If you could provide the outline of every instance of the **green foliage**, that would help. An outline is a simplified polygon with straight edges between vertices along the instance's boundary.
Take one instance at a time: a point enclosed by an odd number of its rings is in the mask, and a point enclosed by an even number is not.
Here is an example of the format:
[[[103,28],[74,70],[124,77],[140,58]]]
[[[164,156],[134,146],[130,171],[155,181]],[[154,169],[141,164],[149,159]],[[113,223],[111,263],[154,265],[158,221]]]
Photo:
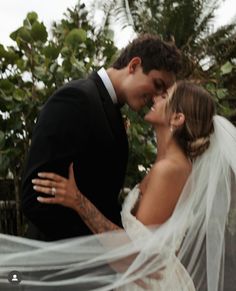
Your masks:
[[[212,75],[213,78],[208,81],[204,85],[209,92],[214,96],[217,108],[218,113],[224,116],[229,119],[236,124],[236,95],[231,95],[230,91],[231,92],[235,90],[235,84],[227,84],[232,81],[235,77],[236,70],[236,66],[234,63],[227,61],[226,63],[216,69]]]
[[[44,47],[43,52],[46,58],[50,60],[50,59],[52,60],[56,60],[58,57],[60,52],[60,48],[55,45],[54,43],[50,42],[49,42],[47,46]]]
[[[37,13],[33,12],[31,12],[27,14],[27,17],[25,21],[24,20],[24,24],[28,25],[27,24],[28,20],[30,24],[33,25],[35,21],[36,22],[38,20],[38,16]]]
[[[31,32],[30,34],[32,37],[34,41],[39,41],[43,42],[43,43],[47,41],[48,34],[47,33],[46,28],[43,23],[38,23],[40,22],[35,21],[32,26],[31,28]],[[30,41],[29,39],[28,41]]]
[[[133,111],[126,105],[122,110],[123,116],[126,121],[127,125],[127,131],[129,143],[129,160],[126,178],[125,186],[131,188],[142,179],[147,172],[151,165],[155,161],[156,153],[155,139],[153,131],[150,125],[143,120],[145,112],[149,109],[145,108],[139,113]]]
[[[61,85],[73,79],[77,79],[85,76],[95,69],[110,62],[116,50],[116,49],[109,35],[109,30],[105,29],[97,34],[89,23],[86,10],[84,4],[78,3],[73,9],[68,9],[63,19],[59,22],[53,24],[52,33],[52,38],[49,38],[48,33],[43,23],[38,21],[38,15],[34,12],[28,13],[23,25],[10,35],[15,42],[15,46],[10,46],[6,48],[0,43],[0,177],[5,178],[9,177],[13,178],[17,205],[18,217],[18,233],[21,234],[21,225],[19,205],[20,189],[20,182],[22,174],[24,162],[30,145],[33,128],[38,114],[43,104],[50,95]]]
[[[81,29],[80,29],[75,28],[71,30],[66,37],[65,42],[67,45],[73,49],[77,49],[77,46],[78,48],[80,44],[85,42],[87,37],[86,32],[85,30]]]
[[[220,67],[221,73],[222,75],[226,75],[232,72],[233,66],[228,60],[222,67],[221,65],[221,69]]]

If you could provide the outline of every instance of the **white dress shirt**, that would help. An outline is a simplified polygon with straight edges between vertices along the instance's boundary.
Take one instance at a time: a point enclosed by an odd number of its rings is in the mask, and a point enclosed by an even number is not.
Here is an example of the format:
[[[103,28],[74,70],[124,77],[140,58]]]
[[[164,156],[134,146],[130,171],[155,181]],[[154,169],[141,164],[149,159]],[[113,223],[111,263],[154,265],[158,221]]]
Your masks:
[[[110,96],[114,104],[117,104],[118,103],[117,96],[112,83],[105,69],[103,67],[97,72],[101,79],[104,84],[104,85],[109,93]]]

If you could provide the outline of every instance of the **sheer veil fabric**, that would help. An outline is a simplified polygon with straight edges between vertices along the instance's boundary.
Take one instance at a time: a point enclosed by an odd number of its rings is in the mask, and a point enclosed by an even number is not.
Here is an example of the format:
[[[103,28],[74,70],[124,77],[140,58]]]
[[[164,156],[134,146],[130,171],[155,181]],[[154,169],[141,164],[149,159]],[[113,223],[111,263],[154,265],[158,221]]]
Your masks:
[[[146,235],[131,236],[128,231],[109,232],[102,234],[48,243],[0,234],[0,287],[7,291],[11,287],[7,279],[8,274],[13,270],[20,272],[22,277],[21,285],[24,290],[112,290],[128,284],[139,284],[154,274],[160,275],[157,279],[151,280],[163,280],[160,290],[164,291],[168,290],[168,282],[171,278],[171,272],[175,272],[176,264],[181,263],[192,279],[196,290],[219,291],[225,290],[230,291],[236,286],[235,278],[236,270],[236,128],[223,117],[214,116],[214,132],[211,136],[210,148],[194,162],[192,172],[182,192],[178,202],[172,215],[163,225],[146,228]],[[161,275],[167,270],[170,277],[165,281]],[[182,290],[188,290],[183,279]]]

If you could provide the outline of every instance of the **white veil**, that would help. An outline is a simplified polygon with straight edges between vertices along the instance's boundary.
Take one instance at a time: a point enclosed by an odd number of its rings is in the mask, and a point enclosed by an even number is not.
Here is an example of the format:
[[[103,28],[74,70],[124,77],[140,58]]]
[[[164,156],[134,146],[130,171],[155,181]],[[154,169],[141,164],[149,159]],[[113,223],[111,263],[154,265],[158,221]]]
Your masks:
[[[20,290],[64,290],[68,291],[77,290],[110,290],[134,282],[138,284],[154,273],[161,275],[167,268],[175,273],[175,266],[179,261],[183,264],[193,280],[196,290],[219,291],[233,291],[236,285],[236,128],[223,117],[214,116],[214,132],[211,136],[210,145],[206,152],[195,161],[192,172],[182,192],[171,218],[159,227],[150,227],[146,236],[137,236],[133,241],[129,236],[129,232],[121,231],[48,243],[0,234],[0,287],[4,290],[11,290],[12,286],[8,281],[8,274],[14,270],[21,274]],[[160,289],[162,291],[170,291],[164,283]],[[181,290],[185,290],[185,281]],[[154,280],[164,280],[160,276],[159,278]],[[166,282],[171,281],[171,272],[170,277]]]

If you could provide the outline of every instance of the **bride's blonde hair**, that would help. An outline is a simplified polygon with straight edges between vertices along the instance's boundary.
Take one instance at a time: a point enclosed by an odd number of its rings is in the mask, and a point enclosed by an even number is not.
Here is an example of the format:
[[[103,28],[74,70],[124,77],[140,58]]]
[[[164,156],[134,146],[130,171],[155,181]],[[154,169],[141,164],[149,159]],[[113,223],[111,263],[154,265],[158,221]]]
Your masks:
[[[175,130],[173,134],[175,138],[187,156],[192,160],[203,153],[209,146],[210,142],[210,135],[213,131],[213,117],[215,113],[215,105],[214,101],[212,97],[206,90],[199,86],[188,81],[179,81],[176,85],[172,94],[168,100],[167,109],[170,113],[183,113],[185,117],[185,121],[183,125]]]

